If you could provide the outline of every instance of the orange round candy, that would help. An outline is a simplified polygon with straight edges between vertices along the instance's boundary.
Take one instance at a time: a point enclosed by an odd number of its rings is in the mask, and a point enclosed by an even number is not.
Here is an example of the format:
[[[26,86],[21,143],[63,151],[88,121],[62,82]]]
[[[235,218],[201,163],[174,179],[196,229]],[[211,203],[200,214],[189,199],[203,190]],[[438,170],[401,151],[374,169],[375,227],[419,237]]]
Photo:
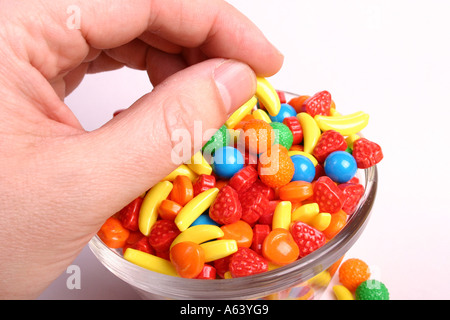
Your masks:
[[[273,263],[277,265],[285,265],[293,262],[298,259],[299,253],[299,249],[294,239],[288,230],[281,228],[276,228],[269,233],[264,240],[262,250],[263,256],[267,259]]]
[[[120,220],[114,217],[109,217],[105,222],[97,233],[99,237],[108,247],[113,248],[121,248],[125,245],[128,238],[131,232],[125,228],[124,228]]]
[[[369,266],[363,261],[359,259],[353,259],[355,258],[346,260],[340,267],[339,270],[339,280],[341,284],[345,286],[349,290],[354,292],[361,283],[369,279],[370,273]]]
[[[170,198],[177,203],[182,206],[183,206],[193,199],[194,195],[193,185],[189,177],[184,175],[179,175],[174,179],[173,184],[173,188],[170,194]]]
[[[276,143],[271,149],[264,153],[259,157],[258,166],[258,173],[262,182],[268,186],[274,188],[281,187],[287,184],[291,181],[295,171],[295,168],[286,148]]]
[[[332,214],[331,215],[331,220],[329,225],[323,232],[326,238],[329,240],[331,239],[343,229],[346,223],[347,219],[347,214],[342,210],[341,210],[336,213]]]
[[[241,143],[244,143],[246,150],[254,153],[259,154],[266,151],[270,149],[275,140],[275,133],[273,129],[270,124],[262,120],[258,119],[253,119],[246,122],[239,137]]]
[[[305,200],[309,198],[313,195],[313,191],[312,184],[308,182],[304,181],[293,181],[283,186],[279,190],[279,199],[286,201],[301,201]]]
[[[238,220],[237,222],[225,225],[220,227],[224,233],[224,236],[220,239],[225,239],[236,240],[238,247],[245,247],[249,248],[251,246],[253,238],[253,231],[251,226],[246,222],[242,220]]]
[[[202,270],[205,262],[205,256],[203,248],[200,245],[190,241],[184,241],[186,242],[181,242],[173,246],[170,250],[170,260],[174,266],[177,272],[181,277],[186,278],[194,278],[198,276]]]

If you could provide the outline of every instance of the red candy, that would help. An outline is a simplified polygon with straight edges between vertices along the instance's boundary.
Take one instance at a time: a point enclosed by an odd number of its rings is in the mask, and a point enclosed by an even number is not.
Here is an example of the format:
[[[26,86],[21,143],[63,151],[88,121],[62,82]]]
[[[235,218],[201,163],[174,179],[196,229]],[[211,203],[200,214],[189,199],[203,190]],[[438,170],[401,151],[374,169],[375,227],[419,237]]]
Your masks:
[[[229,185],[235,189],[238,193],[243,192],[250,188],[254,182],[258,179],[258,173],[254,167],[250,166],[246,166],[235,174],[229,181]]]
[[[323,115],[327,116],[330,115],[331,103],[332,103],[331,94],[327,91],[322,91],[318,93],[307,99],[303,104],[303,107],[307,113],[313,117],[316,115]]]
[[[293,145],[297,145],[301,143],[303,139],[303,131],[299,121],[296,117],[288,117],[284,118],[283,123],[289,128],[293,135]]]
[[[210,175],[201,174],[197,179],[193,185],[194,196],[195,196],[205,191],[214,187],[215,187],[216,182],[216,178],[214,176]]]
[[[239,200],[238,193],[230,186],[226,184],[219,192],[216,198],[212,204],[209,211],[209,215],[211,219],[220,224],[230,224],[236,222],[240,220],[242,215],[242,208],[241,204]]]
[[[173,221],[169,220],[158,220],[152,228],[149,235],[149,242],[152,247],[158,252],[168,252],[170,246],[173,241],[180,233],[179,229]]]
[[[383,154],[380,146],[379,145],[364,138],[360,138],[354,142],[353,147],[353,155],[357,163],[357,167],[361,169],[365,169],[370,167],[380,162],[383,158]]]
[[[240,201],[242,206],[242,219],[252,226],[253,226],[266,211],[268,207],[269,203],[268,198],[261,193],[247,192],[240,197]]]
[[[347,147],[347,144],[344,137],[340,133],[333,130],[328,130],[323,133],[320,138],[316,146],[313,151],[314,157],[321,163],[323,163],[330,153],[337,151],[345,151]]]
[[[351,215],[355,210],[360,200],[364,194],[364,188],[365,187],[360,184],[356,183],[344,183],[346,184],[341,184],[337,186],[343,191],[343,203],[342,210],[348,214],[349,215]]]
[[[314,202],[318,203],[321,212],[326,212],[332,214],[338,212],[342,208],[343,202],[343,193],[341,189],[327,176],[322,176],[315,182],[313,190],[314,195],[313,198]]]
[[[271,230],[270,226],[265,224],[256,224],[253,229],[253,240],[252,242],[251,249],[261,255],[262,253],[262,248],[264,240]]]
[[[141,197],[138,197],[128,205],[121,210],[118,215],[121,222],[123,226],[124,227],[131,231],[137,231],[139,227],[138,224],[140,208],[142,204],[143,200]]]
[[[299,249],[299,257],[304,257],[309,254],[316,250],[325,244],[326,239],[324,234],[316,229],[312,227],[307,224],[300,221],[297,221],[291,224],[290,231]]]
[[[268,271],[268,263],[266,259],[251,249],[240,247],[237,252],[232,255],[229,266],[230,271],[233,278],[248,276]]]

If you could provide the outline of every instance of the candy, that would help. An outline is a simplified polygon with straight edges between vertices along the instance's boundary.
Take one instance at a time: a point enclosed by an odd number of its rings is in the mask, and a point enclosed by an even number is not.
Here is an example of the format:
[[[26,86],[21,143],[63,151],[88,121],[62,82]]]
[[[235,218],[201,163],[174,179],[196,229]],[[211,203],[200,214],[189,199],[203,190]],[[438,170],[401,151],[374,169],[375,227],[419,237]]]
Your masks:
[[[201,271],[197,277],[195,278],[198,279],[202,279],[209,280],[216,279],[216,269],[212,266],[208,264],[204,264],[204,265]]]
[[[300,253],[299,248],[290,232],[283,228],[274,228],[267,236],[264,241],[262,249],[263,256],[268,260],[273,263],[277,265],[285,265],[294,262],[298,258]]]
[[[210,175],[212,172],[212,168],[210,165],[203,156],[203,154],[199,151],[192,156],[189,163],[186,165],[194,172],[199,175],[203,174]]]
[[[182,206],[186,205],[189,201],[193,199],[194,195],[194,192],[192,183],[190,179],[186,176],[184,176],[180,175],[175,178],[173,182],[173,188],[170,194],[170,198],[177,203]]]
[[[266,151],[270,149],[275,140],[275,133],[271,125],[263,120],[254,119],[249,121],[244,125],[242,129],[243,131],[240,135],[239,139],[241,144],[246,148],[244,149],[252,153],[259,154]]]
[[[252,250],[248,248],[241,247],[231,258],[229,264],[230,272],[233,278],[248,276],[268,271],[268,262],[261,256]]]
[[[340,285],[336,285],[334,286],[333,287],[333,291],[335,295],[338,300],[355,300],[352,294],[345,286]]]
[[[331,130],[323,133],[320,137],[318,142],[313,151],[313,156],[319,161],[317,162],[323,163],[328,156],[333,152],[338,151],[345,151],[347,147],[347,144],[344,137],[338,132]]]
[[[209,217],[209,210],[207,210],[196,219],[194,221],[191,225],[190,227],[192,227],[198,225],[211,225],[220,226],[220,225]]]
[[[241,219],[242,213],[242,208],[241,204],[239,200],[238,193],[229,185],[222,188],[218,193],[216,198],[212,204],[209,211],[209,215],[211,219],[220,224],[230,224],[235,222]]]
[[[275,144],[279,144],[289,150],[291,147],[293,143],[293,135],[290,129],[284,124],[280,122],[274,122],[270,123],[270,125],[273,129],[275,133]]]
[[[226,257],[238,251],[238,246],[236,240],[232,239],[220,239],[222,240],[217,240],[206,242],[201,245],[205,253],[205,262],[209,262]]]
[[[174,222],[170,220],[158,220],[152,228],[150,233],[148,237],[149,244],[154,248],[156,252],[167,252],[175,238],[181,233]]]
[[[270,115],[275,117],[279,113],[281,105],[279,96],[275,89],[272,86],[266,79],[261,77],[257,77],[257,83],[256,94],[255,94],[259,101],[261,101]]]
[[[304,151],[311,154],[313,151],[321,135],[321,131],[313,117],[305,112],[303,112],[296,115],[301,125],[303,131],[304,147]]]
[[[307,199],[313,196],[313,188],[311,183],[304,181],[293,181],[283,186],[279,190],[279,197],[281,200],[294,201],[302,201]]]
[[[358,168],[365,169],[370,167],[380,162],[383,158],[383,154],[380,146],[379,145],[364,138],[360,138],[354,142],[353,147],[353,155],[356,161]]]
[[[330,114],[331,104],[332,100],[331,95],[328,91],[322,91],[315,94],[311,97],[304,101],[302,107],[307,113],[313,117],[317,115],[324,115],[326,116]]]
[[[312,182],[314,179],[316,172],[315,167],[313,163],[309,158],[302,155],[292,155],[294,156],[290,156],[292,161],[294,165],[294,174],[292,180],[293,181],[301,181]]]
[[[199,245],[193,242],[188,241],[184,241],[176,244],[170,250],[170,260],[179,275],[184,278],[194,278],[198,276],[202,270],[204,266],[205,260],[205,254],[203,248]]]
[[[175,268],[171,262],[165,259],[135,249],[129,248],[124,252],[123,258],[126,260],[146,269],[160,273],[173,276],[179,276]]]
[[[390,300],[389,292],[386,286],[381,282],[377,280],[366,280],[358,286],[356,290],[355,295],[356,300]]]
[[[308,95],[300,95],[302,96],[295,97],[291,99],[288,103],[290,105],[295,109],[297,113],[304,112],[305,112],[304,103],[304,102],[310,98],[310,96]]]
[[[137,231],[139,229],[139,225],[138,223],[139,219],[139,215],[140,209],[144,198],[138,197],[128,205],[121,210],[120,210],[118,215],[121,222],[123,226],[124,227],[129,230],[133,231]]]
[[[262,248],[265,237],[270,233],[271,229],[269,225],[261,224],[256,224],[253,228],[253,240],[252,242],[251,249],[261,255],[262,253]]]
[[[215,199],[219,191],[217,188],[211,188],[201,193],[195,197],[184,206],[180,211],[175,219],[175,222],[180,231],[184,231],[205,211],[210,207],[212,203]]]
[[[258,172],[260,176],[261,181],[270,187],[274,188],[283,186],[290,182],[294,174],[295,170],[294,165],[291,159],[288,154],[288,151],[283,146],[279,145],[274,145],[271,150],[262,154],[259,159],[258,168]]]
[[[295,117],[297,114],[297,113],[293,107],[288,104],[284,103],[283,102],[280,106],[280,110],[278,114],[275,116],[269,115],[269,116],[273,123],[274,122],[278,122],[282,123],[285,118],[291,117]]]
[[[229,146],[225,146],[220,148],[216,150],[213,160],[213,169],[215,173],[219,176],[223,178],[229,179],[238,171],[243,168],[244,163],[244,159],[242,155],[238,150],[234,148]]]
[[[246,166],[235,174],[229,181],[229,185],[238,193],[246,191],[258,178],[258,173],[254,167],[250,166]]]
[[[258,221],[261,216],[265,214],[269,204],[269,200],[263,193],[257,192],[248,191],[243,194],[239,197],[242,207],[242,219],[252,226]]]
[[[292,160],[292,156],[299,155],[303,156],[307,158],[313,163],[314,167],[315,167],[319,164],[317,160],[314,156],[309,153],[303,152],[305,151],[297,150],[293,150],[292,146],[291,148],[288,152],[288,154],[291,158]]]
[[[297,145],[301,143],[303,139],[303,131],[299,121],[296,116],[296,115],[293,116],[284,118],[283,123],[284,124],[289,128],[293,136],[293,140],[292,145]]]
[[[299,221],[310,224],[309,223],[319,214],[319,207],[317,203],[312,203],[308,204],[305,204],[301,206],[292,212],[292,221]]]
[[[313,191],[314,195],[313,200],[319,204],[320,211],[327,212],[332,214],[338,212],[342,208],[343,202],[343,195],[342,190],[338,188],[334,182],[327,176],[320,177],[315,183]]]
[[[232,129],[241,121],[243,120],[245,116],[249,114],[253,108],[257,103],[257,97],[253,97],[234,112],[225,123],[226,127]]]
[[[363,260],[352,258],[354,259],[349,259],[342,263],[339,269],[339,279],[340,283],[346,287],[350,291],[354,292],[359,285],[370,277],[370,272],[369,267]]]
[[[353,156],[348,153],[344,151],[335,151],[328,156],[325,161],[324,166],[325,173],[329,177],[334,181],[338,183],[345,183],[352,179],[356,173],[357,169],[357,165],[355,160]]]
[[[346,223],[347,219],[347,214],[342,210],[340,210],[340,211],[331,215],[331,220],[328,227],[323,231],[323,232],[327,239],[331,239],[337,235],[344,227]]]
[[[188,167],[187,165],[183,164],[182,164],[173,171],[162,180],[165,181],[172,181],[179,175],[188,176],[191,181],[195,181],[196,177],[197,179],[197,174]]]
[[[346,115],[340,116],[336,116],[316,115],[314,118],[318,125],[321,130],[324,131],[333,130],[338,132],[345,136],[347,136],[358,133],[367,126],[369,119],[369,115],[361,111]]]
[[[239,247],[250,247],[252,243],[253,237],[253,232],[252,228],[249,224],[242,220],[238,220],[238,221],[231,224],[224,225],[220,228],[223,233],[222,239],[234,239]]]
[[[158,212],[159,216],[161,219],[170,220],[174,220],[182,208],[183,207],[176,202],[171,200],[166,199],[164,200],[163,200],[158,208]]]
[[[208,158],[214,154],[216,150],[223,147],[228,145],[230,141],[230,135],[225,125],[224,125],[219,128],[219,129],[208,141],[203,147],[202,150],[204,156],[205,154],[207,158]]]
[[[364,194],[364,186],[358,183],[346,183],[338,185],[339,189],[343,190],[343,203],[342,210],[349,215],[353,214],[362,197]]]
[[[323,233],[312,227],[300,221],[297,221],[291,224],[290,231],[295,241],[299,248],[299,257],[304,257],[309,254],[316,250],[325,244],[326,239]]]
[[[268,114],[263,110],[259,109],[258,109],[254,111],[253,110],[252,115],[253,115],[255,119],[262,120],[270,124],[272,121]]]
[[[139,229],[141,233],[147,236],[149,235],[151,229],[155,223],[157,219],[158,214],[157,210],[161,202],[168,197],[173,188],[173,184],[168,181],[162,181],[153,186],[150,190],[146,195],[141,206],[139,216]]]
[[[129,230],[123,227],[119,219],[113,217],[109,217],[105,222],[100,229],[97,234],[102,241],[110,248],[120,248],[124,246],[130,234]]]
[[[204,242],[220,238],[224,236],[224,232],[220,227],[213,225],[195,225],[197,226],[192,226],[182,232],[175,238],[171,244],[171,247],[181,242],[189,241],[198,244],[204,243]]]
[[[215,187],[216,183],[216,178],[214,177],[215,176],[202,174],[198,176],[193,185],[194,195],[194,197],[203,192],[211,188]]]
[[[290,201],[282,201],[277,204],[273,217],[272,227],[273,229],[280,228],[288,230],[291,222],[291,213],[292,205]]]

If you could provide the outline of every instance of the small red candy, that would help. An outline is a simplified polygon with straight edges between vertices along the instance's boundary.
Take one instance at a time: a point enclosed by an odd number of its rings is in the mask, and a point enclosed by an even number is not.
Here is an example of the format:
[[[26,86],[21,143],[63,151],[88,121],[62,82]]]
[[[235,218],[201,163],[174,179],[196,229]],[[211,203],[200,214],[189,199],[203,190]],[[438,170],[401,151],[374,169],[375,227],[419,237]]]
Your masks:
[[[225,185],[219,192],[216,198],[210,207],[209,214],[210,218],[221,225],[226,224],[230,224],[236,222],[241,219],[242,213],[242,207],[239,198],[238,193],[229,185]]]
[[[288,117],[284,118],[283,123],[284,124],[289,128],[293,135],[293,145],[297,145],[301,143],[303,139],[303,131],[299,121],[297,117],[293,116],[295,117]]]
[[[250,188],[254,182],[258,179],[258,173],[256,169],[252,166],[247,166],[237,172],[229,181],[229,185],[235,189],[238,193],[243,192]]]
[[[157,252],[168,252],[171,245],[173,241],[180,233],[180,232],[174,221],[168,220],[158,220],[152,228],[148,237],[149,243]]]
[[[304,257],[324,245],[326,241],[325,235],[323,233],[307,224],[300,221],[296,221],[291,224],[290,231],[299,249],[299,256],[300,258]]]
[[[213,175],[200,174],[197,179],[193,185],[194,195],[194,197],[203,192],[214,187],[215,187],[216,179]]]
[[[343,191],[343,203],[342,210],[348,214],[349,215],[351,215],[355,210],[360,200],[364,194],[365,188],[364,190],[364,186],[358,183],[344,183],[346,184],[341,184],[337,187]]]
[[[212,266],[208,264],[204,264],[203,268],[199,275],[195,278],[198,279],[207,279],[209,280],[216,279],[216,269]]]
[[[314,156],[318,162],[323,163],[330,153],[337,151],[345,151],[347,147],[347,144],[343,135],[336,131],[332,130],[328,130],[323,133],[320,138],[316,146],[313,151]]]
[[[381,147],[377,144],[364,138],[360,138],[354,142],[353,146],[353,150],[352,154],[356,161],[357,167],[361,169],[365,169],[375,165],[383,159],[383,155]]]
[[[261,193],[251,192],[246,192],[239,197],[242,207],[242,220],[246,221],[249,225],[253,226],[259,219],[267,210],[269,205],[269,199]]]
[[[314,183],[313,192],[313,201],[319,204],[320,212],[326,212],[332,214],[338,212],[342,208],[343,202],[343,193],[341,189],[327,176],[322,176]]]
[[[251,249],[250,248],[240,247],[237,252],[232,255],[231,257],[229,266],[232,277],[235,278],[253,275],[268,271],[268,263],[266,259]]]
[[[313,117],[316,115],[320,115],[329,116],[331,107],[332,100],[331,95],[328,91],[321,91],[309,98],[303,103],[303,107],[306,111],[309,114]]]
[[[251,247],[255,252],[261,255],[262,255],[262,248],[264,240],[271,230],[270,226],[266,224],[256,224],[253,228],[253,239]]]
[[[141,197],[138,197],[120,211],[119,212],[118,217],[122,224],[122,226],[131,231],[137,231],[139,228],[138,224],[140,208],[142,204],[143,200]]]

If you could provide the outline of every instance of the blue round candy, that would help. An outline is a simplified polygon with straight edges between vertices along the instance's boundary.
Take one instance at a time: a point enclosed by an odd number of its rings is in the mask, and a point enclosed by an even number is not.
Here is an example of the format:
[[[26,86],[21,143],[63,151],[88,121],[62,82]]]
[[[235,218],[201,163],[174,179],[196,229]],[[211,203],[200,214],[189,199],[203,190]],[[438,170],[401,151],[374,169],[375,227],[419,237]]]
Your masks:
[[[324,165],[324,169],[327,176],[335,182],[339,183],[343,183],[347,182],[355,176],[357,169],[357,165],[355,160],[353,156],[347,152],[343,151],[335,151],[328,156],[325,161]]]
[[[293,107],[288,104],[285,103],[281,104],[281,105],[279,113],[275,116],[270,116],[269,114],[270,119],[274,122],[283,122],[284,119],[288,117],[292,117],[297,115],[297,113]]]
[[[209,211],[206,211],[206,212],[199,216],[191,225],[191,226],[202,225],[213,225],[218,226],[220,225],[209,217]]]
[[[229,179],[244,166],[244,159],[240,151],[230,146],[226,146],[216,150],[213,160],[213,169],[215,173],[219,176],[223,178]]]
[[[291,156],[291,158],[295,168],[294,175],[292,179],[292,181],[303,181],[312,182],[316,174],[315,167],[312,161],[306,157],[302,155],[295,155]]]

